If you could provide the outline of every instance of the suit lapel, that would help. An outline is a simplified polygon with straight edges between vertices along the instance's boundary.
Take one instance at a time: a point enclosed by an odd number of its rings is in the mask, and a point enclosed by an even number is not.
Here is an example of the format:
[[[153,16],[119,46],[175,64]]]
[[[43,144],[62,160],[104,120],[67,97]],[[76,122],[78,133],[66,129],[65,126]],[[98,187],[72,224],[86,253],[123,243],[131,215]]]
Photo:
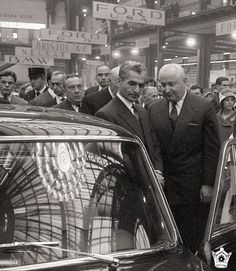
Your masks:
[[[130,129],[127,130],[133,130],[135,134],[137,134],[141,139],[145,139],[144,138],[141,127],[139,122],[132,113],[122,101],[116,96],[114,99],[114,103],[117,104],[117,108],[119,109],[117,115],[127,124]]]

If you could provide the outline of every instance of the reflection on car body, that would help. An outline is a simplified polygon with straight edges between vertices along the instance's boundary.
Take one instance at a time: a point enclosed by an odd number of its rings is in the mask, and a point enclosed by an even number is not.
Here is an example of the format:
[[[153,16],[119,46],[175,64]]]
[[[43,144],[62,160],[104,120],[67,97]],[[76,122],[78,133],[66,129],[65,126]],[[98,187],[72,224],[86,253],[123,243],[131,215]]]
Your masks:
[[[236,237],[235,239],[236,231],[236,140],[234,139],[226,141],[222,148],[219,161],[217,174],[214,191],[214,196],[212,200],[210,213],[203,244],[204,249],[199,251],[199,256],[204,257],[209,264],[214,268],[223,268],[228,271],[235,270],[236,262]]]
[[[161,186],[158,182],[146,151],[139,139],[123,129],[116,126],[85,115],[78,115],[61,110],[10,106],[3,106],[0,111],[0,197],[0,270],[126,270],[199,270],[210,270],[207,265],[182,247],[181,240],[165,199]]]

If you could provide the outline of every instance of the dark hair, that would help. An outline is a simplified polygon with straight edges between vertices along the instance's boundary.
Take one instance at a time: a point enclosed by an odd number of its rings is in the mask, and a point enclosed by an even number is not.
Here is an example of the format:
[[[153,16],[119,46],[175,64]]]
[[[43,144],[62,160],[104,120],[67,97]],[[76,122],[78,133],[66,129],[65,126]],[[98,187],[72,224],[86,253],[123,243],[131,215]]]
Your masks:
[[[4,76],[11,76],[14,80],[14,84],[17,80],[17,77],[15,73],[12,71],[7,70],[0,73],[0,78]]]
[[[128,76],[128,72],[131,71],[131,70],[136,72],[140,74],[140,73],[144,71],[147,72],[147,70],[145,66],[139,62],[131,61],[126,61],[125,63],[121,65],[119,73],[119,77],[122,79],[124,79]]]
[[[203,94],[203,88],[200,86],[196,84],[194,86],[193,84],[190,88],[190,90],[200,89],[201,94]]]
[[[222,76],[223,77],[219,77],[216,79],[216,83],[219,87],[220,86],[222,81],[228,81],[230,80],[226,77]]]
[[[153,83],[153,87],[154,85],[156,88],[157,84],[157,83],[155,79],[153,78],[148,78],[145,82],[146,85],[150,84],[148,83]]]

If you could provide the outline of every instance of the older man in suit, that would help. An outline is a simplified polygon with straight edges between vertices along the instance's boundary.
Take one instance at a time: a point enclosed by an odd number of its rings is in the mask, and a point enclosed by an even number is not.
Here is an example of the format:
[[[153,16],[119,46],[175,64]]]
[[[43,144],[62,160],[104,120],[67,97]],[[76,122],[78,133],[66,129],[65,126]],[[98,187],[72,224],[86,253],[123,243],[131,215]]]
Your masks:
[[[50,82],[50,88],[49,88],[41,94],[33,99],[30,103],[31,105],[47,107],[51,107],[60,103],[65,100],[65,88],[64,84],[65,78],[65,73],[60,71],[53,71],[51,75]]]
[[[102,89],[106,89],[109,85],[110,69],[108,66],[104,65],[101,65],[96,68],[96,80],[98,84],[99,85],[91,87],[85,90],[85,96],[95,93],[102,90]]]
[[[7,102],[5,103],[16,104],[23,105],[27,105],[28,103],[23,99],[14,95],[13,96],[13,92],[17,78],[16,74],[12,71],[9,71],[7,70],[0,73],[0,90],[2,98],[6,100]]]
[[[57,108],[59,108],[72,111],[81,112],[81,103],[84,96],[84,91],[83,80],[76,74],[68,74],[65,79],[65,90],[66,100],[65,100],[59,104],[58,104],[52,107]]]
[[[208,203],[210,202],[213,189],[220,146],[216,114],[212,103],[199,96],[189,93],[186,89],[187,80],[183,68],[179,65],[174,63],[165,65],[159,70],[159,78],[162,85],[163,93],[165,99],[156,100],[150,105],[149,112],[150,119],[153,130],[159,143],[163,164],[163,172],[165,180],[165,185],[164,189],[184,242],[193,251],[195,251],[201,239],[207,216],[208,208]]]
[[[147,71],[145,66],[138,62],[131,61],[127,61],[120,67],[119,74],[118,92],[116,96],[107,104],[98,111],[95,115],[100,118],[107,120],[115,124],[120,125],[139,137],[144,143],[153,162],[154,162],[154,144],[150,129],[148,115],[145,109],[141,106],[137,104],[141,91],[144,87],[147,74]]]
[[[109,102],[114,98],[116,94],[118,89],[119,71],[120,67],[118,66],[111,70],[110,75],[109,82],[110,82],[108,87],[98,92],[85,96],[82,102],[83,112],[88,114],[93,115],[101,108]]]

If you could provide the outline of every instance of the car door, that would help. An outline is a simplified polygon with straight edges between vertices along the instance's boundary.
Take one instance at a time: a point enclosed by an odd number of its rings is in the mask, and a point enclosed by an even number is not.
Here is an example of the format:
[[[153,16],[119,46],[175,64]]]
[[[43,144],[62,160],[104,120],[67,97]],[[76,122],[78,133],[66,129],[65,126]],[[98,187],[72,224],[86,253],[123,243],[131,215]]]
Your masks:
[[[222,268],[228,271],[235,270],[236,262],[236,139],[233,139],[226,142],[222,147],[219,160],[213,197],[204,239],[204,253],[207,260],[210,265],[217,270]]]

